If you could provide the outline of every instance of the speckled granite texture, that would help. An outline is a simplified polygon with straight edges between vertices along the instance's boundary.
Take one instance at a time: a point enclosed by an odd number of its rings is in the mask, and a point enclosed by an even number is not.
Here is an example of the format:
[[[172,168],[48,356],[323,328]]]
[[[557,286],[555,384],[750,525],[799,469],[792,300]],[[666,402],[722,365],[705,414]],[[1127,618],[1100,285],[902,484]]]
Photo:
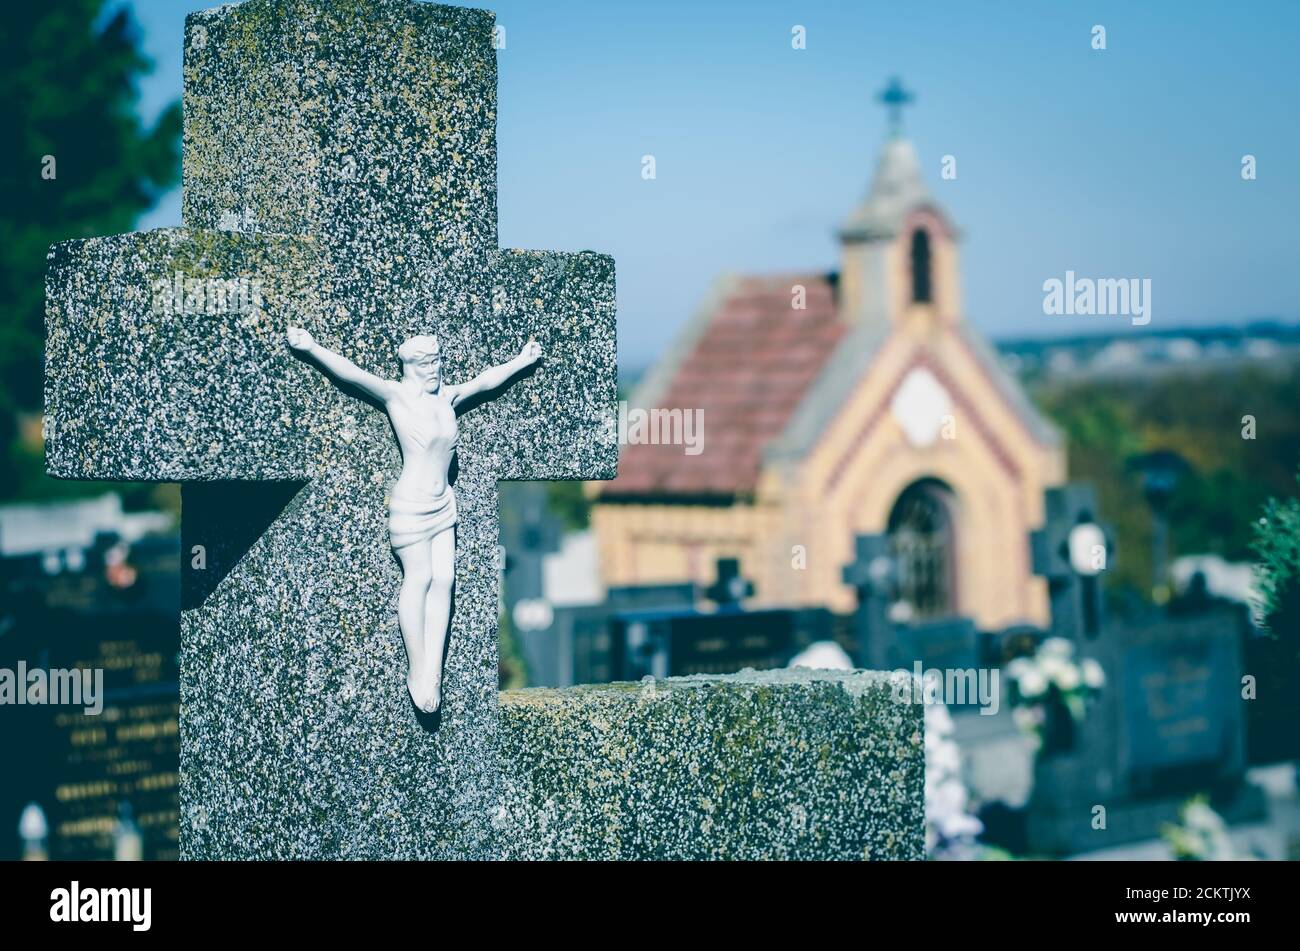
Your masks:
[[[503,740],[510,777],[506,791],[510,855],[538,859],[917,859],[924,858],[924,757],[920,706],[895,702],[886,674],[794,670],[683,678],[552,690],[540,688],[502,694]]]
[[[591,755],[585,779],[600,779],[599,711],[619,709],[617,690],[509,697],[503,733],[497,687],[497,480],[613,477],[616,465],[614,263],[608,256],[498,250],[496,230],[496,66],[489,13],[396,0],[252,0],[186,18],[183,228],[65,243],[51,249],[47,285],[46,468],[55,477],[182,481],[181,853],[188,858],[477,858],[597,853],[592,809],[547,788],[552,750]],[[622,703],[646,734],[623,747],[637,764],[691,762],[716,779],[715,854],[757,854],[762,837],[747,816],[773,823],[769,854],[878,854],[910,855],[921,782],[897,747],[901,715],[838,685],[677,687],[650,708]],[[437,333],[451,382],[513,356],[531,335],[544,346],[545,362],[501,396],[462,415],[458,467],[457,579],[442,712],[430,721],[408,701],[395,605],[401,572],[388,546],[385,497],[399,470],[398,449],[382,409],[341,393],[283,345],[291,321],[371,371],[397,376],[396,346],[411,333]],[[652,796],[653,774],[638,772],[621,804],[629,824],[634,809],[676,824],[653,839],[619,836],[606,850],[679,855],[681,829],[704,818],[702,803],[670,788]],[[157,285],[180,279],[256,282],[253,307],[188,313],[158,306]],[[782,756],[760,725],[810,744]],[[758,788],[781,809],[741,805]],[[579,698],[597,718],[583,724]],[[612,806],[609,786],[591,789]]]
[[[498,250],[496,228],[496,66],[490,13],[395,0],[253,0],[188,16],[185,37],[184,228],[69,243],[52,248],[47,287],[47,468],[58,477],[183,481],[182,756],[182,854],[189,858],[482,857],[501,854],[491,826],[498,806],[496,486],[498,478],[612,478],[616,464],[614,266],[608,256]],[[396,346],[414,332],[438,334],[452,382],[513,356],[531,335],[544,346],[545,362],[498,398],[462,415],[455,483],[459,507],[457,584],[442,711],[432,723],[418,716],[404,693],[404,655],[394,607],[401,573],[386,541],[386,495],[400,468],[396,443],[381,409],[340,393],[287,351],[282,337],[291,320],[369,370],[397,377]],[[261,301],[247,313],[159,313],[154,287],[179,271],[184,278],[256,279]],[[195,569],[193,546],[202,546],[208,562]]]

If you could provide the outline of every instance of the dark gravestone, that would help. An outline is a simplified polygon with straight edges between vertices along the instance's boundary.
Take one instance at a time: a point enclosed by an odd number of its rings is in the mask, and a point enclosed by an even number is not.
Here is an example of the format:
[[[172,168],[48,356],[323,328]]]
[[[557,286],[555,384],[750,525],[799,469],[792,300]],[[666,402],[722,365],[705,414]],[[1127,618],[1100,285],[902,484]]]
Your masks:
[[[900,625],[892,628],[892,642],[888,647],[890,671],[901,669],[913,675],[919,665],[923,676],[926,671],[939,671],[948,684],[950,671],[974,671],[977,677],[981,662],[979,632],[970,618],[946,618]],[[965,699],[959,702],[954,696],[946,695],[944,701],[955,712],[973,710],[980,706],[979,691],[966,688]]]
[[[683,610],[691,608],[696,602],[699,593],[697,586],[691,583],[671,583],[667,584],[615,586],[608,589],[606,603],[611,611],[634,610]]]
[[[854,588],[859,602],[854,613],[858,654],[855,660],[860,666],[870,669],[888,669],[891,665],[891,649],[894,624],[889,620],[888,611],[893,594],[896,571],[895,561],[890,553],[889,540],[887,535],[857,535],[855,539],[854,561],[842,568],[843,581]]]
[[[1099,635],[1104,624],[1102,578],[1113,557],[1113,545],[1107,540],[1102,567],[1094,573],[1080,573],[1072,563],[1071,550],[1072,538],[1079,541],[1081,527],[1093,526],[1108,539],[1110,533],[1097,524],[1097,502],[1091,485],[1070,484],[1048,490],[1045,494],[1045,525],[1030,535],[1031,556],[1034,572],[1047,581],[1050,605],[1052,634],[1076,641],[1092,640]]]
[[[559,550],[563,532],[561,520],[549,510],[545,483],[511,482],[502,484],[499,489],[499,535],[503,560],[503,581],[505,608],[512,617],[515,606],[521,601],[530,602],[544,597],[544,564],[546,556]]]
[[[716,580],[702,594],[717,606],[716,613],[702,613],[690,607],[618,612],[610,618],[611,667],[616,678],[634,680],[647,676],[661,677],[698,674],[733,674],[749,667],[757,670],[783,667],[795,651],[796,638],[793,611],[745,612],[740,604],[754,593],[754,585],[740,575],[738,558],[721,558],[716,563]]]
[[[751,582],[740,575],[738,558],[724,558],[717,561],[716,570],[717,577],[714,583],[704,591],[704,596],[717,605],[720,611],[739,610],[743,601],[754,595],[755,587]]]
[[[860,664],[873,669],[905,669],[911,672],[918,661],[925,669],[968,670],[981,666],[980,636],[973,620],[961,616],[897,623],[889,619],[889,607],[895,596],[896,560],[891,554],[888,535],[860,535],[855,538],[855,559],[841,571],[844,581],[856,589],[859,604],[855,613]]]
[[[612,651],[611,620],[620,611],[639,610],[685,611],[693,609],[698,593],[696,585],[686,584],[619,586],[608,589],[605,601],[598,604],[558,606],[554,609],[551,624],[545,629],[528,634],[529,686],[563,687],[578,684],[606,683],[619,679]]]
[[[544,570],[546,556],[559,549],[563,533],[561,520],[549,510],[547,484],[509,481],[499,487],[499,530],[503,609],[517,650],[523,662],[526,686],[558,686],[559,682],[554,641],[554,607],[546,597]]]
[[[18,858],[13,828],[24,805],[34,800],[42,807],[54,832],[48,843],[48,855],[57,860],[101,860],[113,857],[113,824],[124,805],[141,821],[145,859],[174,860],[177,851],[178,683],[179,537],[175,534],[144,537],[131,544],[124,564],[135,576],[112,575],[110,553],[124,541],[114,533],[100,533],[84,554],[82,567],[52,575],[25,559],[0,558],[0,571],[16,568],[16,575],[0,586],[0,668],[14,673],[22,661],[28,668],[103,670],[102,712],[87,715],[83,705],[0,705],[0,761],[6,774],[0,782],[0,816],[6,824],[0,839],[0,859]]]
[[[1071,552],[1071,532],[1096,523],[1095,499],[1087,487],[1072,485],[1047,491],[1047,523],[1031,540],[1036,569],[1048,578],[1052,609],[1051,634],[1074,642],[1077,660],[1091,658],[1100,664],[1108,680],[1083,721],[1074,730],[1069,748],[1045,750],[1036,760],[1034,790],[1026,813],[1028,848],[1036,854],[1064,854],[1109,848],[1158,836],[1163,823],[1177,821],[1179,805],[1195,793],[1211,793],[1214,805],[1231,821],[1259,817],[1262,803],[1256,790],[1243,784],[1244,740],[1240,687],[1240,629],[1238,616],[1225,613],[1175,617],[1155,609],[1139,620],[1122,621],[1104,616],[1102,583],[1113,562],[1112,544],[1106,540],[1106,569],[1082,574],[1076,567],[1092,570],[1080,551]]]
[[[550,687],[568,687],[576,684],[603,683],[614,679],[610,661],[609,614],[604,604],[563,606],[555,608],[551,625],[545,632],[538,632],[532,652],[542,658],[531,671],[529,686]]]
[[[1218,786],[1240,780],[1245,768],[1240,613],[1229,608],[1198,617],[1170,618],[1126,632],[1120,684],[1122,712],[1121,761],[1131,794],[1156,796]]]
[[[924,668],[953,669],[973,669],[980,665],[979,636],[974,622],[968,618],[945,618],[896,626],[893,630],[893,642],[889,649],[890,669],[904,668],[910,671],[918,661]]]
[[[805,644],[798,610],[777,609],[748,612],[733,610],[715,613],[641,612],[618,614],[611,619],[611,638],[614,654],[613,666],[617,679],[639,679],[647,675],[656,677],[735,673],[745,669],[763,670],[784,667]]]

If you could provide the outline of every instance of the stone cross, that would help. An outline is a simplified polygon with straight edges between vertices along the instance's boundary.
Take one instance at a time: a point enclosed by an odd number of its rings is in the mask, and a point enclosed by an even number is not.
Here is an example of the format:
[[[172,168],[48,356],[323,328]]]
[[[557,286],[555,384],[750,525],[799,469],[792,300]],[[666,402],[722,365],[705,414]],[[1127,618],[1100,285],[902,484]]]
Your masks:
[[[1105,528],[1096,522],[1098,507],[1093,487],[1082,483],[1072,483],[1045,491],[1045,525],[1030,534],[1030,548],[1034,573],[1046,579],[1048,585],[1052,633],[1078,642],[1096,640],[1104,628],[1102,579],[1113,558],[1113,548]],[[1094,556],[1088,550],[1094,543],[1105,549],[1099,553],[1100,561],[1087,561],[1087,572],[1080,572],[1073,561],[1080,558],[1089,559]]]
[[[719,611],[740,612],[743,601],[753,596],[755,589],[753,583],[740,575],[739,560],[734,558],[719,558],[716,563],[716,580],[703,593],[706,598],[715,603]]]
[[[855,535],[853,561],[843,566],[841,571],[842,581],[855,589],[858,601],[855,617],[859,657],[854,659],[863,666],[883,669],[890,664],[894,630],[888,615],[897,572],[895,560],[890,551],[889,537],[883,534],[867,535]]]
[[[490,13],[400,0],[252,0],[188,16],[185,35],[183,228],[70,242],[52,248],[47,282],[46,427],[48,472],[60,478],[182,482],[181,853],[189,858],[457,858],[502,855],[498,717],[496,511],[498,479],[612,478],[616,465],[614,268],[607,256],[498,250],[496,201],[496,66]],[[430,722],[408,700],[395,603],[401,575],[386,533],[386,496],[401,463],[383,410],[324,385],[284,345],[291,321],[373,373],[395,377],[397,344],[415,333],[437,334],[451,383],[513,356],[531,335],[547,355],[530,377],[461,416],[456,589],[441,711]]]

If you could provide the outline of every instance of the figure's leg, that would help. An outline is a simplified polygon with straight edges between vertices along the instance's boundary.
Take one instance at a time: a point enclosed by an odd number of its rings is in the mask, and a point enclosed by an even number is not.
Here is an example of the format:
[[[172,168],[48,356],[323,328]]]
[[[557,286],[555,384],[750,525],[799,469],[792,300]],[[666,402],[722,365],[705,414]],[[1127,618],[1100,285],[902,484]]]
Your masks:
[[[452,528],[439,533],[431,540],[430,551],[431,583],[427,594],[424,621],[424,650],[430,677],[424,693],[431,703],[426,712],[435,711],[441,702],[442,668],[450,618],[451,595],[455,574],[455,530]]]
[[[416,706],[423,709],[428,702],[425,685],[428,660],[425,649],[424,627],[425,605],[431,582],[430,550],[427,544],[414,543],[395,550],[404,570],[398,602],[398,618],[408,658],[408,689]]]

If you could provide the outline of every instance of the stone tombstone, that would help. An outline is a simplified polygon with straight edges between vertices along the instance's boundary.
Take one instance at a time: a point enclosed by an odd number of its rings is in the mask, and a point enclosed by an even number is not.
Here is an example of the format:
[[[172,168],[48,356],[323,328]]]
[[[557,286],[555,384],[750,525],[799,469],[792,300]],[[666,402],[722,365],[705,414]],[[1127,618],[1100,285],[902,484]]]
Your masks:
[[[559,550],[563,534],[561,520],[548,508],[546,485],[528,482],[506,482],[499,487],[499,549],[502,584],[502,610],[510,625],[516,649],[523,664],[527,686],[557,685],[558,674],[555,629],[555,608],[546,597],[544,567],[547,555]]]
[[[1046,580],[1049,594],[1052,634],[1079,642],[1099,638],[1105,624],[1103,590],[1104,574],[1112,565],[1114,553],[1110,532],[1097,522],[1098,506],[1093,488],[1088,484],[1072,483],[1045,491],[1045,525],[1030,534],[1030,550],[1034,573]],[[1077,563],[1088,558],[1087,571],[1081,572]],[[1087,550],[1092,547],[1101,547],[1095,554]]]
[[[401,0],[254,0],[189,15],[185,33],[183,228],[60,243],[50,250],[47,278],[46,469],[57,478],[182,482],[181,857],[207,859],[819,857],[919,858],[923,853],[923,743],[919,710],[894,702],[887,678],[871,673],[726,677],[498,694],[498,480],[613,478],[617,456],[613,261],[605,255],[499,250],[496,231],[496,65],[490,13]],[[531,336],[546,356],[532,374],[460,416],[455,599],[440,711],[426,718],[409,701],[395,602],[401,576],[386,534],[386,496],[401,463],[384,411],[322,382],[284,343],[291,322],[370,372],[395,377],[397,344],[417,333],[437,334],[451,383],[513,355]]]
[[[614,666],[610,622],[619,612],[638,608],[689,609],[694,605],[698,592],[694,584],[614,586],[607,590],[605,600],[598,603],[554,606],[550,625],[544,629],[532,631],[520,638],[528,667],[528,687],[566,687],[578,684],[603,683],[618,679]]]
[[[183,482],[182,751],[182,852],[188,858],[474,857],[500,853],[492,823],[498,807],[496,494],[498,479],[610,478],[616,471],[614,264],[606,255],[498,250],[496,231],[496,66],[490,13],[401,1],[254,0],[189,15],[185,33],[183,228],[64,243],[52,249],[48,278],[47,407],[48,470],[59,477]],[[528,378],[462,416],[455,485],[460,511],[454,612],[446,663],[444,708],[429,723],[404,698],[403,653],[394,606],[401,573],[385,538],[386,497],[401,460],[384,412],[321,382],[284,344],[291,321],[369,371],[394,378],[398,343],[417,332],[437,334],[452,383],[513,355],[530,336],[541,342],[546,359]]]
[[[713,612],[664,610],[621,612],[610,617],[611,665],[615,679],[637,680],[645,676],[664,677],[737,673],[746,669],[760,670],[783,668],[809,642],[804,632],[807,613],[797,609],[770,609],[746,611],[730,607]]]
[[[842,580],[857,592],[858,605],[854,613],[860,657],[856,659],[862,666],[872,668],[886,668],[890,665],[894,623],[889,618],[889,606],[893,597],[896,567],[887,535],[856,535],[853,561],[842,568]]]
[[[924,669],[955,670],[975,669],[981,666],[979,635],[973,620],[965,617],[924,620],[893,627],[893,642],[890,648],[890,669],[902,668],[911,671],[915,663],[920,662]]]
[[[716,563],[716,580],[702,592],[704,597],[715,604],[719,611],[741,611],[743,602],[755,594],[754,584],[740,574],[739,560],[735,558],[719,558]]]
[[[1027,817],[1030,848],[1039,853],[1071,853],[1106,848],[1158,836],[1163,823],[1177,821],[1179,805],[1194,793],[1212,793],[1214,807],[1232,822],[1258,818],[1262,807],[1258,790],[1244,783],[1244,717],[1240,697],[1242,618],[1239,611],[1176,618],[1163,609],[1129,620],[1107,617],[1102,609],[1105,573],[1113,564],[1113,546],[1104,528],[1094,529],[1097,509],[1091,489],[1077,484],[1048,490],[1046,497],[1047,524],[1031,540],[1036,569],[1048,578],[1052,606],[1051,635],[1072,639],[1078,659],[1095,658],[1108,680],[1075,732],[1073,748],[1037,758],[1035,784]],[[1086,549],[1104,546],[1108,566],[1094,572]],[[1082,525],[1090,544],[1071,548],[1070,534]],[[1097,807],[1105,807],[1105,828],[1098,827]]]
[[[833,672],[798,669],[581,686],[567,690],[532,689],[505,693],[502,701],[507,755],[534,778],[523,801],[507,798],[507,812],[532,817],[532,832],[517,854],[526,858],[699,860],[704,859],[924,859],[924,761],[920,706],[895,702],[888,674],[872,671]]]
[[[1096,659],[1108,681],[1089,709],[1088,716],[1073,730],[1073,747],[1064,751],[1045,750],[1035,761],[1034,786],[1027,813],[1027,833],[1030,849],[1036,853],[1060,854],[1108,847],[1147,834],[1146,822],[1127,809],[1128,791],[1120,761],[1119,736],[1122,722],[1116,684],[1121,654],[1113,629],[1107,625],[1102,608],[1105,569],[1085,577],[1071,563],[1070,536],[1078,525],[1096,525],[1097,503],[1091,486],[1076,483],[1048,489],[1045,493],[1045,524],[1027,539],[1035,572],[1047,580],[1051,614],[1049,635],[1069,639],[1074,643],[1076,660]],[[1106,809],[1106,829],[1095,828],[1097,807]]]
[[[505,608],[513,618],[513,610],[521,601],[527,603],[537,601],[545,597],[544,566],[546,556],[559,550],[563,535],[563,526],[559,517],[549,510],[545,485],[525,482],[504,483],[500,488],[499,531],[504,576]]]
[[[897,567],[888,535],[858,535],[855,539],[854,560],[842,568],[842,579],[857,590],[858,604],[854,617],[858,632],[858,642],[864,666],[893,670],[902,668],[911,672],[918,661],[924,669],[974,669],[981,666],[980,635],[972,619],[960,616],[901,622],[892,621],[888,611],[896,593]]]
[[[1213,807],[1230,823],[1261,820],[1266,806],[1260,790],[1245,780],[1245,710],[1242,702],[1240,641],[1245,616],[1238,611],[1215,610],[1202,616],[1172,617],[1162,611],[1126,622],[1110,621],[1100,639],[1102,659],[1109,681],[1080,730],[1073,750],[1038,761],[1029,817],[1030,842],[1035,851],[1067,853],[1104,848],[1157,837],[1163,824],[1177,822],[1179,806],[1192,795],[1209,793]],[[1105,807],[1105,829],[1094,828],[1094,808]]]
[[[1119,686],[1122,708],[1121,756],[1128,785],[1133,792],[1143,794],[1176,793],[1238,780],[1245,771],[1245,713],[1241,696],[1243,619],[1237,610],[1208,610],[1203,616],[1169,617],[1125,631]]]

